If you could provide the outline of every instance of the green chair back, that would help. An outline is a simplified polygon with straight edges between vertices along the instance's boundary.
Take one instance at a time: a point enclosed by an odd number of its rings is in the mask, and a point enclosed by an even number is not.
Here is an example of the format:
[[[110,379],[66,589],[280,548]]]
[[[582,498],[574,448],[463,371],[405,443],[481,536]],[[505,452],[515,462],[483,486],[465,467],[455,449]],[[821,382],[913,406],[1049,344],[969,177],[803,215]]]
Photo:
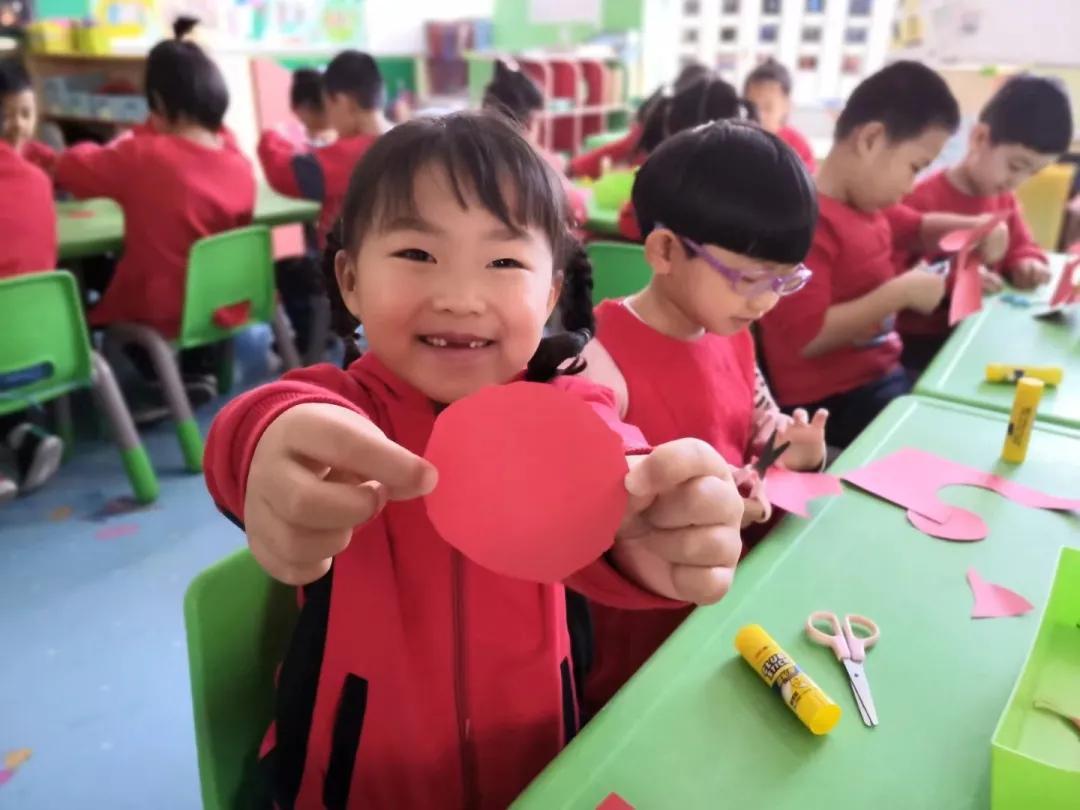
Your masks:
[[[0,410],[1,415],[25,409],[29,403],[51,400],[74,389],[91,386],[92,382],[92,361],[87,329],[75,279],[65,270],[24,275],[0,280]]]
[[[592,186],[594,203],[599,208],[609,210],[620,210],[624,204],[630,200],[636,169],[611,171],[603,175],[594,182]]]
[[[264,226],[251,226],[200,239],[192,248],[187,269],[185,299],[180,333],[177,343],[180,348],[190,348],[224,340],[252,323],[267,323],[272,320],[275,304],[275,286],[270,229]],[[245,304],[250,306],[247,318],[240,323],[224,327],[215,322],[215,313],[224,308]]]
[[[259,748],[272,717],[276,671],[290,637],[298,610],[295,589],[274,581],[260,567],[245,548],[212,565],[197,576],[187,590],[184,605],[196,739],[203,806],[207,810],[235,810],[251,794]]]
[[[586,251],[593,268],[593,301],[595,305],[606,299],[621,298],[639,291],[648,284],[652,276],[652,271],[645,258],[643,245],[634,243],[597,241],[586,244]]]
[[[591,134],[585,137],[583,141],[582,152],[588,152],[600,148],[623,138],[628,134],[629,130],[624,129]]]

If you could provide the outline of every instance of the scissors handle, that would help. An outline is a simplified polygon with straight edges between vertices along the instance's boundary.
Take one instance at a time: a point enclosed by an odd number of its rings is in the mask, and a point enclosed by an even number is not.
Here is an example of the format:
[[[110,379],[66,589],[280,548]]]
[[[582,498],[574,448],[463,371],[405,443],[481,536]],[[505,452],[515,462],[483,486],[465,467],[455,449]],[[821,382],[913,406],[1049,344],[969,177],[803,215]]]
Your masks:
[[[874,645],[880,637],[879,627],[870,619],[860,615],[845,615],[842,622],[835,613],[828,611],[817,611],[810,614],[806,624],[807,635],[814,642],[831,648],[838,660],[848,659],[858,662],[865,660],[866,650]],[[868,635],[861,637],[856,634],[854,627],[860,627]],[[817,623],[829,625],[828,632],[817,627]]]

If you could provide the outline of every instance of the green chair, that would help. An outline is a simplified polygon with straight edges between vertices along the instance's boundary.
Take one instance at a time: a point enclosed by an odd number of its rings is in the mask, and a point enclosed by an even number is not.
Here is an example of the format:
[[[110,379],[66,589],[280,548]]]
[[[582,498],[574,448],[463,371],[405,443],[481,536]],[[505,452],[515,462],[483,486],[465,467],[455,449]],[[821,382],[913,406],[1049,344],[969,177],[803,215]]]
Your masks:
[[[159,492],[158,481],[111,368],[104,358],[91,348],[75,278],[65,271],[51,271],[0,280],[0,393],[0,415],[6,415],[46,401],[56,400],[77,389],[91,388],[108,420],[136,499],[144,504],[155,500]]]
[[[624,138],[630,131],[625,129],[591,134],[584,138],[582,148],[582,152],[589,152]]]
[[[586,252],[593,267],[593,301],[595,305],[606,299],[621,298],[640,291],[648,284],[652,276],[652,271],[645,258],[643,245],[634,243],[598,241],[586,244]]]
[[[155,330],[143,324],[128,322],[111,324],[106,333],[107,339],[121,344],[134,343],[143,347],[150,355],[176,425],[176,430],[188,471],[197,472],[202,470],[203,441],[185,390],[175,355],[176,351],[230,340],[236,333],[256,323],[271,324],[283,363],[287,369],[296,368],[300,363],[287,317],[276,299],[270,229],[264,226],[254,226],[230,231],[202,239],[192,247],[187,269],[185,296],[180,334],[171,344]]]
[[[618,211],[630,199],[636,173],[636,169],[610,171],[600,177],[592,184],[593,198],[596,206],[601,209]]]
[[[272,580],[258,565],[248,550],[243,549],[212,565],[197,576],[186,591],[184,606],[201,793],[205,810],[231,810],[247,805],[241,801],[252,794],[260,744],[272,718],[276,669],[283,656],[298,612],[295,589]]]

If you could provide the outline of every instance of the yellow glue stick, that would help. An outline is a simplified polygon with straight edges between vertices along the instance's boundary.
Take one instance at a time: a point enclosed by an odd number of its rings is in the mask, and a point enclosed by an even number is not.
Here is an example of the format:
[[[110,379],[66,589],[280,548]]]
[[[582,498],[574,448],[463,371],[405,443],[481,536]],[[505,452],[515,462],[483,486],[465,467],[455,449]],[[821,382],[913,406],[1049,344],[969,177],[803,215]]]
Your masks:
[[[1054,386],[1060,385],[1063,379],[1064,372],[1062,368],[1049,366],[1042,367],[1036,366],[1017,366],[993,363],[986,366],[986,378],[987,382],[1015,383],[1025,376],[1040,380],[1046,384]]]
[[[735,639],[735,647],[743,658],[773,690],[777,692],[796,715],[815,735],[825,735],[836,725],[842,714],[840,707],[813,681],[797,666],[793,660],[760,625],[747,625],[739,631]]]
[[[1045,385],[1043,381],[1029,377],[1022,377],[1017,383],[1013,406],[1002,452],[1002,459],[1008,462],[1021,463],[1025,458],[1038,407]]]

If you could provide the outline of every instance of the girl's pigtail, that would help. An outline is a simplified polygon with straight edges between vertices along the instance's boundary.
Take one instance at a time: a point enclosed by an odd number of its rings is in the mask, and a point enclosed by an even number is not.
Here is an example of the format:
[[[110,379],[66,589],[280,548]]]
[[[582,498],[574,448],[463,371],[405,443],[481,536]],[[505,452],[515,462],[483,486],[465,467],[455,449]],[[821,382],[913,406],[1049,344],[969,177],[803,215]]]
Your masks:
[[[559,314],[564,331],[542,339],[527,368],[525,380],[535,382],[547,382],[560,375],[573,375],[582,372],[586,366],[586,362],[580,355],[595,333],[595,324],[592,302],[593,281],[591,264],[584,250],[580,245],[576,245],[566,265],[563,287],[559,302]]]
[[[343,340],[345,348],[344,367],[351,365],[361,354],[355,335],[359,323],[346,307],[338,286],[335,268],[337,253],[345,248],[342,237],[343,225],[340,219],[334,224],[327,236],[322,265],[322,276],[330,307],[331,331]]]

